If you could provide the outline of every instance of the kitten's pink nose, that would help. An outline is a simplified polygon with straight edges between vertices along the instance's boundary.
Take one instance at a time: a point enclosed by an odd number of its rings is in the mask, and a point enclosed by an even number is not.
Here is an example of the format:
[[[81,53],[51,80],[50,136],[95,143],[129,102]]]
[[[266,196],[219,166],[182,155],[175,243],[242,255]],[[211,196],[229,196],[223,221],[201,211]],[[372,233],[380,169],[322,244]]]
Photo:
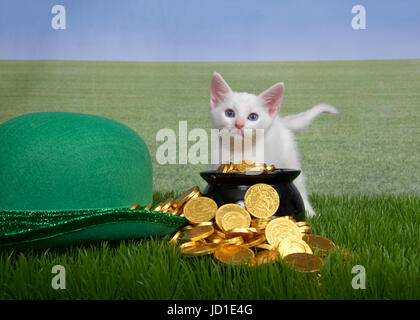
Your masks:
[[[244,127],[244,123],[242,122],[235,122],[235,127],[239,129],[242,129]]]

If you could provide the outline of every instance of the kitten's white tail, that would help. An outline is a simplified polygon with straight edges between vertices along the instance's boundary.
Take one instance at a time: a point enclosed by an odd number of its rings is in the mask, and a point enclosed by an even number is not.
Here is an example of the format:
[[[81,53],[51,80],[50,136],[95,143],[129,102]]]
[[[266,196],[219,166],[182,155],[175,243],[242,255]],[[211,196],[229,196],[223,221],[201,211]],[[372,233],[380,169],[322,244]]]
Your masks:
[[[339,114],[336,108],[330,105],[326,104],[319,104],[304,112],[294,115],[290,115],[283,118],[288,128],[293,131],[299,131],[303,130],[309,126],[316,117],[322,113]]]

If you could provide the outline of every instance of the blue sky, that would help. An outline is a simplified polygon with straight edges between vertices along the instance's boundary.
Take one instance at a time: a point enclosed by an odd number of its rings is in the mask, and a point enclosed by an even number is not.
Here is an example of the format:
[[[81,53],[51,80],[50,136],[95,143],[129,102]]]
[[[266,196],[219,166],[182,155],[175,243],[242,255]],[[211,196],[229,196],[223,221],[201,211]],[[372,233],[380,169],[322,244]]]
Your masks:
[[[147,1],[73,0],[54,1],[46,0],[1,0],[0,5],[0,59],[48,59],[150,61],[251,61],[379,59],[420,58],[420,0],[389,1],[381,0],[242,0],[151,0]],[[66,30],[55,30],[51,27],[52,7],[58,4],[66,7]],[[359,3],[366,8],[366,30],[353,30],[351,24],[353,16],[351,8]]]

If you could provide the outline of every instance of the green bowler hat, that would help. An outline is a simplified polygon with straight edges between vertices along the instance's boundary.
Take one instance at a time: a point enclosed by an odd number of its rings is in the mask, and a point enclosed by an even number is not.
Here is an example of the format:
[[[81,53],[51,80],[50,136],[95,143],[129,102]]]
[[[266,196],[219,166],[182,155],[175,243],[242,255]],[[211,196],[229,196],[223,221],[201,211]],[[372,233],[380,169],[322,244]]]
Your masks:
[[[94,115],[64,112],[43,112],[27,114],[11,119],[0,125],[0,248],[49,247],[94,241],[139,238],[149,236],[162,236],[174,232],[186,223],[185,218],[164,213],[144,210],[129,210],[133,204],[139,203],[141,208],[152,202],[152,166],[149,152],[142,138],[134,131],[121,123]]]

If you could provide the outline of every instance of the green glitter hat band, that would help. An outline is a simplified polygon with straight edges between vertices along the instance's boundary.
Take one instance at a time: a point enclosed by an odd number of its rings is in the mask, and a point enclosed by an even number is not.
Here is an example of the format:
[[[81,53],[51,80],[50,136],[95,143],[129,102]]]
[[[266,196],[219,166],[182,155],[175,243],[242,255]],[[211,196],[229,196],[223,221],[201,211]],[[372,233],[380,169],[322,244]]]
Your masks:
[[[0,248],[9,248],[48,247],[104,240],[115,240],[146,237],[152,235],[161,236],[175,232],[187,222],[185,218],[164,213],[144,210],[131,210],[127,208],[115,208],[109,209],[65,210],[31,211],[27,210],[23,211],[6,210],[0,211]]]

